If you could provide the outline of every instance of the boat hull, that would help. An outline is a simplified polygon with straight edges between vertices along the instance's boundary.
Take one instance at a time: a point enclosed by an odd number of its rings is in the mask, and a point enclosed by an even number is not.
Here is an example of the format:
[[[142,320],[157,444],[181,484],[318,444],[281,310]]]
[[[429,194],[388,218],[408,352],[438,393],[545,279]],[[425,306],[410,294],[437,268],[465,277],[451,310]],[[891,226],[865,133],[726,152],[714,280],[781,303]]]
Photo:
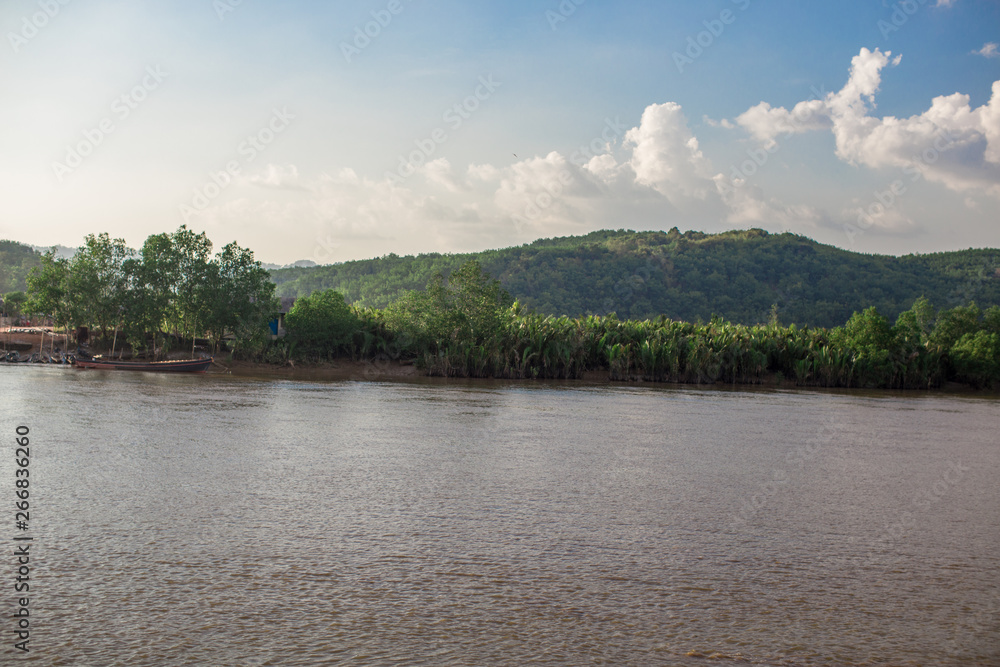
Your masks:
[[[189,373],[205,373],[214,360],[210,358],[193,360],[183,360],[148,362],[118,361],[97,358],[93,359],[82,359],[78,358],[73,362],[77,368],[84,369],[107,370],[125,370],[151,372]]]

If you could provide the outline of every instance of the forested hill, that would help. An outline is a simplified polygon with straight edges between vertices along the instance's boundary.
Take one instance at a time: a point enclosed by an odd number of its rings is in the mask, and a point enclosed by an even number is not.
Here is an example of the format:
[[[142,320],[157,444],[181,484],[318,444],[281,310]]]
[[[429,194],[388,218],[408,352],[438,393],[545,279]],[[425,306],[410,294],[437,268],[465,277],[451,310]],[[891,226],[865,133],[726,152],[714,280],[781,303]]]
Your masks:
[[[781,323],[829,327],[842,325],[854,312],[873,306],[892,319],[925,295],[937,309],[976,302],[983,306],[1000,304],[1000,249],[983,249],[900,257],[861,254],[821,244],[794,234],[772,235],[762,230],[735,231],[712,235],[695,232],[681,233],[675,228],[667,232],[599,231],[584,236],[543,239],[524,246],[459,255],[431,254],[402,257],[394,255],[321,267],[283,269],[271,272],[280,296],[302,296],[321,289],[335,288],[356,305],[383,307],[408,291],[423,289],[436,272],[446,275],[470,259],[475,259],[526,307],[552,315],[617,314],[619,318],[646,319],[662,315],[685,321],[709,320],[715,314],[737,323],[751,324],[768,322],[774,304]]]
[[[9,240],[0,240],[0,296],[6,293],[24,291],[26,287],[26,279],[30,269],[40,264],[42,255],[30,246]]]

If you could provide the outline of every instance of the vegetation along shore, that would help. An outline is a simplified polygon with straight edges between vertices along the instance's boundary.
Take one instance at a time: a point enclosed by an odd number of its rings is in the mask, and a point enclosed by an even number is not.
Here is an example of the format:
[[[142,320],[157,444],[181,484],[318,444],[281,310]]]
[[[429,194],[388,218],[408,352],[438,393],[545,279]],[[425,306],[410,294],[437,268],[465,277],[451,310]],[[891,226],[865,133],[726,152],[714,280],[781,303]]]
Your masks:
[[[84,325],[95,330],[98,346],[138,357],[159,357],[201,346],[240,368],[340,369],[351,376],[425,375],[509,379],[606,377],[613,381],[757,384],[777,382],[802,386],[928,389],[958,382],[980,390],[1000,386],[1000,283],[992,249],[895,258],[851,254],[792,235],[770,235],[759,230],[712,235],[688,232],[603,232],[470,256],[440,255],[374,260],[307,269],[265,270],[250,251],[232,243],[213,256],[209,239],[182,226],[175,233],[153,235],[138,252],[105,234],[89,237],[71,259],[47,253],[26,271],[24,295],[9,291],[5,298],[25,315],[48,318],[61,331]],[[273,336],[271,324],[281,309],[277,294],[298,296],[283,321],[287,336]],[[511,279],[511,268],[490,272],[504,258],[521,262],[522,273]],[[516,289],[542,275],[549,284]],[[403,289],[426,275],[423,289]],[[731,316],[705,314],[705,304]],[[339,275],[349,285],[326,286]],[[715,292],[727,293],[720,309]],[[385,271],[370,270],[381,260]]]

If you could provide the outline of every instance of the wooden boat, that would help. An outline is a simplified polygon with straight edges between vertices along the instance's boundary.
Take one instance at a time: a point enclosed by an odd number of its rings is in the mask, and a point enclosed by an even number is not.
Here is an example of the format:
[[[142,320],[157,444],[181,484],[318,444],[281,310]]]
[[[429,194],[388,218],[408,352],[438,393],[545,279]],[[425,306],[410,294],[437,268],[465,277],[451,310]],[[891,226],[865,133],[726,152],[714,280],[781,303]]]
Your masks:
[[[77,368],[86,369],[111,370],[126,370],[152,372],[171,372],[204,373],[213,362],[211,357],[202,359],[188,360],[175,360],[146,362],[136,361],[119,361],[100,357],[82,358],[78,356],[73,363]]]

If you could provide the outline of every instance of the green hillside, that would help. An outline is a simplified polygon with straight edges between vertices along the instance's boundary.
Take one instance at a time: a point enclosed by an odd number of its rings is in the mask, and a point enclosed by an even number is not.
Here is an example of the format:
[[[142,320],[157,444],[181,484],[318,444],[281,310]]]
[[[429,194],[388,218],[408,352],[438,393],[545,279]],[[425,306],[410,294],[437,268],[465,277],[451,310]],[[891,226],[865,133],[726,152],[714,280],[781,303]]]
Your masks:
[[[272,270],[279,296],[301,296],[330,287],[342,292],[349,303],[382,308],[409,291],[423,289],[436,272],[447,275],[473,257],[527,308],[552,315],[617,314],[620,318],[645,319],[662,315],[685,321],[709,320],[715,314],[740,324],[766,323],[775,304],[781,323],[829,327],[840,326],[855,312],[872,306],[893,319],[922,295],[940,309],[973,301],[986,305],[1000,303],[1000,249],[984,249],[899,257],[854,253],[791,234],[772,235],[762,230],[735,231],[712,235],[695,232],[681,233],[675,228],[667,232],[599,231],[584,236],[543,239],[524,246],[459,255],[434,254],[400,257],[395,255],[328,266]]]
[[[10,292],[24,291],[26,287],[26,278],[31,268],[39,265],[42,255],[29,246],[9,240],[0,240],[0,295]]]

